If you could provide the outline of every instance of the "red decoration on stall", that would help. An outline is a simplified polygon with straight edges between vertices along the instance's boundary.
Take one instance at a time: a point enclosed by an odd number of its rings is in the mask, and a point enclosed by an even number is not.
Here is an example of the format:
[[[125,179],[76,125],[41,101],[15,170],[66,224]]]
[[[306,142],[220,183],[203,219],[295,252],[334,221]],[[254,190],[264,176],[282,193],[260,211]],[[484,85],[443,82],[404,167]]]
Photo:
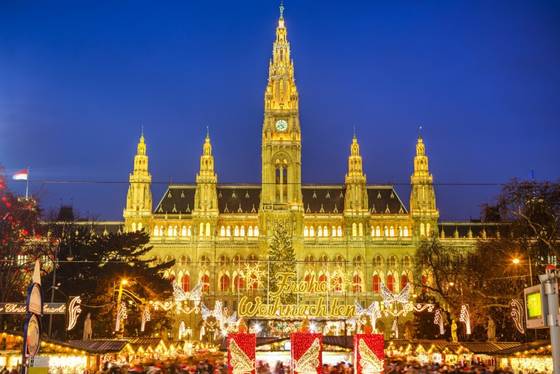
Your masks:
[[[354,337],[354,369],[356,374],[363,374],[384,373],[384,338],[383,334],[356,334]]]
[[[295,373],[305,374],[320,373],[322,372],[322,334],[303,332],[291,333],[291,350],[292,368]]]
[[[249,333],[233,333],[228,335],[226,343],[227,343],[227,347],[228,373],[235,374],[249,374],[247,373],[255,374],[256,344],[256,335]]]

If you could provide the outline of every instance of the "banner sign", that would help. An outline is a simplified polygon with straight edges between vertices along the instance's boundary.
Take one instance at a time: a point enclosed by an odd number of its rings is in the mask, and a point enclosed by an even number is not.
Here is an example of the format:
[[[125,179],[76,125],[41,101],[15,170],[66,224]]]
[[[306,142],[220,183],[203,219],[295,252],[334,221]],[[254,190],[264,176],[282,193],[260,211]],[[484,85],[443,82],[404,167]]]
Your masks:
[[[291,333],[291,350],[292,368],[295,373],[302,374],[307,374],[322,373],[322,334],[303,332]]]
[[[264,318],[324,318],[328,317],[337,318],[349,318],[355,315],[355,304],[345,304],[344,302],[334,298],[329,302],[324,296],[318,296],[313,304],[294,304],[283,302],[284,296],[297,294],[301,295],[326,295],[330,292],[338,292],[342,287],[341,283],[334,281],[342,279],[336,277],[329,283],[313,279],[310,281],[297,281],[292,273],[280,272],[276,274],[277,290],[271,291],[269,297],[265,300],[258,296],[253,298],[244,295],[239,302],[238,315],[245,318],[253,318],[257,317]]]
[[[228,373],[235,374],[255,374],[256,344],[256,334],[246,333],[234,333],[232,334],[228,334],[227,341],[227,350],[228,354],[227,358],[228,368]]]
[[[384,338],[383,334],[356,334],[354,337],[354,373],[359,374],[365,374],[384,373]]]
[[[27,314],[27,307],[26,303],[0,303],[0,314]],[[43,314],[66,314],[66,303],[43,303]]]

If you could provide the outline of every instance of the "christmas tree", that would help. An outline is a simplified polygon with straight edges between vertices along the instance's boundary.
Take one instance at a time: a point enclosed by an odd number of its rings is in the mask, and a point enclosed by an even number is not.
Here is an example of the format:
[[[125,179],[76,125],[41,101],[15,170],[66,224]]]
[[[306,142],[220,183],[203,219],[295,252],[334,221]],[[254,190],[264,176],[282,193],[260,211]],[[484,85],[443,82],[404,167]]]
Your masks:
[[[278,289],[278,280],[276,275],[280,273],[291,273],[291,276],[294,282],[297,281],[296,276],[296,261],[290,233],[286,224],[284,223],[278,223],[275,228],[269,246],[269,274],[268,278],[270,291],[275,293]],[[296,303],[296,295],[292,293],[290,294],[281,294],[281,301],[284,303]]]

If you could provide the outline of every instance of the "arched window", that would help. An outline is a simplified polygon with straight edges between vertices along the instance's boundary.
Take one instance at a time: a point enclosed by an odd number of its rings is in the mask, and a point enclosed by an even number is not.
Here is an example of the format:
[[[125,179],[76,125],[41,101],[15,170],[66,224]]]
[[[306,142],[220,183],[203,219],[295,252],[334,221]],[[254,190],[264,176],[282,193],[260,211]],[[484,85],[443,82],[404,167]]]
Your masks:
[[[336,292],[342,292],[343,288],[343,283],[342,279],[340,275],[336,275],[332,278],[331,283],[332,281],[332,289]]]
[[[184,237],[187,235],[187,230],[186,226],[182,226],[181,232],[181,236]]]
[[[356,293],[358,292],[362,292],[362,282],[361,278],[359,274],[354,274],[353,278],[352,279],[352,292]]]
[[[236,225],[234,228],[234,236],[237,237],[239,236],[239,227]]]
[[[240,255],[235,255],[233,259],[233,264],[239,266],[240,266],[242,259]]]
[[[307,226],[304,226],[304,237],[308,237],[309,235],[309,230]]]
[[[253,228],[254,227],[250,226],[248,228],[248,236],[251,237],[253,236]]]
[[[352,223],[352,237],[356,237],[357,235],[357,227],[356,223]]]
[[[338,237],[342,237],[342,228],[343,227],[339,226],[338,225],[337,230]]]
[[[191,226],[188,226],[187,233],[187,234],[189,237],[193,235],[192,234]]]
[[[389,257],[387,265],[390,267],[395,267],[397,263],[397,259],[396,256],[393,256]]]
[[[138,224],[137,229],[138,231],[142,231],[143,226],[141,222],[139,223]]]
[[[358,233],[361,238],[363,235],[363,224],[360,222],[358,226]]]
[[[341,255],[337,255],[335,258],[335,263],[340,266],[344,264],[345,262],[345,260],[343,256]]]
[[[428,237],[431,233],[431,227],[430,223],[427,223],[426,226],[426,234]]]
[[[245,228],[246,227],[242,226],[240,228],[240,236],[243,237],[245,236]]]
[[[200,262],[203,264],[201,265],[208,266],[210,264],[210,260],[207,256],[203,255],[202,257],[201,255]]]
[[[220,291],[224,292],[225,291],[229,291],[230,287],[230,279],[228,275],[225,274],[220,277],[219,286]]]
[[[136,231],[136,224],[134,221],[132,224],[132,230],[133,232]]]
[[[254,229],[254,236],[259,236],[259,230],[258,226],[255,226]]]
[[[375,237],[375,229],[372,225],[371,228],[371,237]]]
[[[154,226],[153,235],[154,237],[158,237],[159,235],[159,231],[157,226],[158,225]]]
[[[318,282],[321,283],[325,283],[327,282],[327,278],[326,274],[322,273],[321,273],[318,279]]]
[[[238,273],[235,277],[234,284],[234,291],[241,291],[245,289],[245,281],[243,277],[239,274]]]
[[[201,222],[199,228],[199,236],[202,236],[200,237],[204,236],[204,223]]]
[[[390,236],[389,235],[388,227],[386,226],[384,226],[384,236],[386,237]]]
[[[210,237],[211,233],[210,235],[210,223],[207,222],[206,225],[206,236],[209,237]]]
[[[379,267],[383,266],[383,257],[381,255],[377,255],[374,259],[374,266]]]
[[[223,236],[221,237],[225,236],[225,227],[222,225],[220,228],[220,236]]]
[[[308,284],[310,284],[312,280],[312,274],[310,273],[306,273],[305,277],[304,278],[304,282]]]
[[[231,230],[230,226],[227,226],[226,229],[226,236],[229,237],[231,236]]]
[[[314,227],[312,226],[310,226],[309,229],[309,236],[312,237],[315,235],[314,231]]]
[[[322,226],[319,225],[317,229],[317,235],[318,237],[322,237],[323,235],[323,231]]]
[[[398,228],[398,236],[401,237],[402,237],[403,233],[402,230],[402,226],[399,225]]]
[[[394,292],[395,284],[394,285],[395,281],[394,276],[391,274],[390,273],[387,277],[387,288],[392,292]]]
[[[353,264],[355,267],[360,266],[361,266],[363,262],[363,258],[359,255],[353,258]]]
[[[401,277],[400,284],[400,288],[401,290],[405,288],[408,283],[408,278],[406,274],[402,274]]]
[[[377,237],[381,237],[381,233],[380,226],[376,226],[375,231],[375,236]]]
[[[380,284],[381,280],[379,275],[375,273],[372,279],[372,289],[373,293],[377,293],[376,294],[380,292]]]
[[[220,265],[220,266],[224,266],[228,264],[229,262],[229,261],[227,257],[228,256],[222,255],[221,255],[218,260],[218,261]]]
[[[402,263],[403,267],[410,267],[412,263],[410,256],[404,256],[402,260]]]
[[[326,238],[327,237],[329,236],[328,232],[328,228],[329,227],[325,226],[323,228],[323,234]]]
[[[421,236],[425,236],[425,227],[424,223],[421,223],[420,226],[420,234]]]
[[[202,292],[207,293],[209,292],[210,288],[210,279],[208,274],[205,274],[201,276]]]
[[[409,235],[409,233],[408,226],[404,226],[403,231],[403,235],[404,237],[408,237]]]
[[[182,276],[181,283],[181,284],[183,291],[188,292],[190,291],[190,278],[189,274],[185,274]]]
[[[396,236],[395,235],[395,231],[393,226],[390,226],[389,232],[389,236],[392,237]]]
[[[173,228],[172,226],[168,226],[167,235],[170,237],[174,236],[173,235]]]
[[[247,258],[247,262],[251,264],[256,264],[258,261],[258,256],[254,254],[250,254]]]
[[[334,237],[338,236],[337,235],[336,227],[334,226],[332,226],[331,236]]]

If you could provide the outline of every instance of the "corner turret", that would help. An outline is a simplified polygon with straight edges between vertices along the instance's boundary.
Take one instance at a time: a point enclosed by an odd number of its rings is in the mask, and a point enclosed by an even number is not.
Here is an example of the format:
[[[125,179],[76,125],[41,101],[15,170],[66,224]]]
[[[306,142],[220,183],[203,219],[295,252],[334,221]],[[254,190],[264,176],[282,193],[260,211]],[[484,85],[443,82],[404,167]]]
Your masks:
[[[419,134],[417,141],[416,148],[416,154],[414,158],[414,170],[411,179],[410,212],[414,222],[414,235],[421,238],[437,235],[437,223],[439,216],[439,212],[436,207],[435,191],[433,185],[433,177],[429,171],[429,162],[423,139]]]
[[[127,200],[126,207],[123,212],[123,216],[125,221],[125,230],[130,231],[144,230],[149,231],[149,228],[152,215],[151,175],[149,174],[147,148],[143,132],[142,131],[137,147],[137,152],[134,158],[133,172],[129,175],[129,187],[127,195]]]

